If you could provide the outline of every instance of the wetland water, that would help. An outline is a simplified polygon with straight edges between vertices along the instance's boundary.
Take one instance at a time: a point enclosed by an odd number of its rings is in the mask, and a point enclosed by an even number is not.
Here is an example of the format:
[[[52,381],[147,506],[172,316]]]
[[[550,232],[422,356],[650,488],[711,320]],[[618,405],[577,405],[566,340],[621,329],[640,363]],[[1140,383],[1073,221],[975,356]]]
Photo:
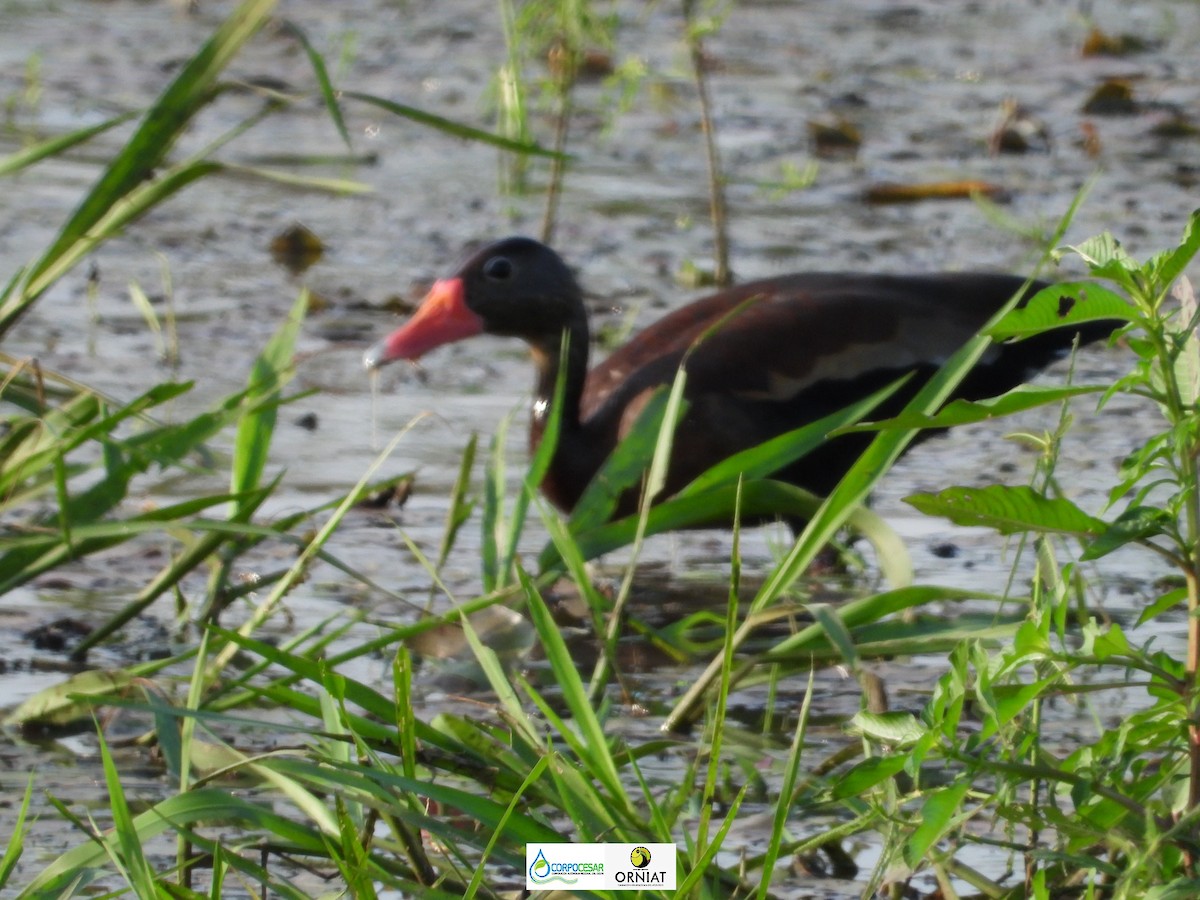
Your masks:
[[[736,4],[707,45],[713,101],[728,187],[733,268],[740,281],[800,269],[1028,269],[1032,245],[997,227],[969,200],[879,206],[862,200],[869,184],[969,178],[995,182],[1009,195],[1004,214],[1047,232],[1089,178],[1095,185],[1067,237],[1074,242],[1109,228],[1139,257],[1173,245],[1196,202],[1200,140],[1162,133],[1174,110],[1200,116],[1200,12],[1191,0],[1085,4],[1098,26],[1143,37],[1150,48],[1131,56],[1081,58],[1086,12],[1072,3],[766,2]],[[501,418],[515,411],[513,450],[519,457],[531,374],[522,346],[485,338],[431,354],[422,373],[397,366],[383,371],[377,407],[361,365],[362,349],[395,325],[392,298],[416,299],[468,241],[539,229],[542,198],[499,195],[496,152],[348,103],[346,119],[362,162],[327,165],[319,173],[365,181],[371,193],[340,197],[246,178],[202,181],[93,255],[94,289],[89,300],[88,264],[61,281],[2,347],[125,400],[170,375],[197,382],[176,411],[192,414],[243,385],[250,364],[306,283],[322,301],[304,327],[296,386],[316,391],[282,414],[271,465],[287,473],[267,515],[318,504],[356,482],[383,442],[418,414],[433,412],[403,439],[384,472],[417,471],[416,489],[396,520],[421,547],[437,550],[461,449],[473,431],[489,437]],[[697,108],[674,4],[623,4],[615,59],[641,58],[649,72],[630,110],[609,119],[610,90],[597,82],[582,86],[555,246],[579,272],[599,329],[644,325],[692,295],[672,277],[684,263],[709,260],[706,175]],[[63,132],[148,103],[231,6],[205,2],[188,16],[169,3],[0,3],[0,89],[17,127],[39,133]],[[484,0],[293,2],[282,9],[329,59],[338,83],[487,128],[489,85],[506,52],[495,4]],[[1041,432],[1055,423],[1048,414],[965,429],[917,449],[881,484],[875,507],[907,538],[920,582],[1005,587],[1016,551],[994,536],[919,517],[899,500],[916,489],[1029,478],[1034,456],[1003,436],[1015,428]],[[63,677],[22,637],[29,628],[66,616],[96,622],[128,601],[160,564],[167,544],[98,556],[0,598],[0,652],[7,705]],[[0,196],[0,251],[5,279],[43,250],[125,131],[6,180]],[[1065,445],[1061,476],[1084,508],[1098,512],[1115,465],[1157,426],[1149,411],[1118,401],[1097,418],[1080,402],[1077,426]],[[729,536],[697,532],[652,540],[638,578],[643,602],[689,605],[719,588],[728,568]],[[105,813],[93,743],[84,737],[40,746],[0,734],[0,794],[14,799],[33,768],[62,801]],[[425,600],[429,583],[387,516],[355,513],[329,549],[391,590]],[[287,154],[324,156],[345,150],[316,99],[268,121],[221,153],[232,162],[259,163]],[[361,605],[380,621],[403,620],[414,613],[321,566],[288,600],[290,617],[271,626],[283,633]],[[268,29],[235,61],[234,75],[312,93],[311,71],[293,39]],[[1096,601],[1116,616],[1135,616],[1160,571],[1155,560],[1128,550],[1103,562]],[[839,117],[852,121],[864,137],[858,155],[822,160],[814,187],[782,194],[769,186],[812,157],[806,122]],[[163,365],[127,290],[131,280],[160,295],[167,269],[181,348],[175,372]],[[1006,98],[1018,101],[1045,125],[1048,152],[990,155],[987,142]],[[328,248],[318,264],[297,278],[272,263],[269,242],[296,221],[314,231]],[[206,112],[179,151],[195,150],[256,107],[253,96],[234,93]],[[443,574],[463,597],[478,587],[478,529],[468,524]],[[1080,110],[1095,86],[1110,76],[1128,79],[1138,105],[1127,115],[1087,115]],[[1077,361],[1078,380],[1111,378],[1126,364],[1125,351],[1091,347]],[[80,837],[35,829],[23,867],[32,873]],[[787,535],[765,528],[744,540],[746,571],[765,570]],[[146,481],[139,499],[148,505],[214,487],[197,480]],[[829,715],[855,710],[857,692],[826,672],[820,708]],[[937,659],[890,664],[892,684],[929,685]],[[146,635],[136,632],[92,660],[119,663]],[[693,677],[685,669],[644,674],[652,691]],[[152,632],[174,614],[166,603],[140,626]],[[18,150],[20,129],[9,128],[0,150]],[[534,119],[543,144],[552,139],[548,121]],[[147,767],[144,792],[153,797],[157,773]],[[752,711],[762,698],[749,691],[738,703]],[[535,528],[527,543],[534,553],[544,539]]]

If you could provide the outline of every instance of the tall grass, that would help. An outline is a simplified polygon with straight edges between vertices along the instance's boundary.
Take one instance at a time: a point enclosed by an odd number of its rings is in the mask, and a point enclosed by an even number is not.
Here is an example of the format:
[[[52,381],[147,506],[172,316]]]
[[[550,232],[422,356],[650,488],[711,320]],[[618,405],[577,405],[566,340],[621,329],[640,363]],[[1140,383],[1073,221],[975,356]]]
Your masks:
[[[677,841],[681,896],[769,896],[787,860],[821,851],[833,865],[847,856],[841,842],[868,837],[880,850],[878,866],[857,884],[898,894],[922,876],[951,896],[966,884],[986,896],[1192,896],[1197,886],[1200,721],[1200,503],[1196,471],[1200,358],[1198,304],[1181,276],[1200,248],[1200,220],[1193,219],[1178,247],[1138,263],[1107,235],[1069,249],[1110,285],[1062,284],[998,318],[954,357],[895,420],[863,424],[893,387],[842,412],[719,465],[665,503],[650,484],[637,516],[609,522],[618,496],[665,460],[682,407],[683,375],[647,407],[647,414],[567,521],[538,504],[535,491],[553,450],[553,426],[515,495],[506,496],[502,434],[493,442],[482,500],[468,496],[476,443],[468,445],[437,559],[425,560],[433,582],[476,502],[482,506],[481,594],[406,626],[377,622],[366,640],[350,613],[270,643],[259,629],[318,556],[361,578],[324,549],[345,511],[368,487],[371,470],[344,496],[265,524],[257,514],[277,483],[266,463],[308,300],[303,293],[247,374],[247,387],[190,420],[165,426],[151,416],[188,386],[158,384],[131,401],[115,401],[32,364],[5,357],[2,399],[12,410],[0,443],[0,514],[28,528],[5,536],[0,591],[148,532],[181,535],[173,560],[79,650],[82,654],[187,577],[209,572],[194,618],[207,625],[175,658],[73,678],[8,715],[11,725],[76,723],[104,705],[136,718],[156,745],[171,787],[142,809],[122,777],[122,755],[97,731],[108,810],[103,828],[58,803],[59,826],[78,830],[78,843],[53,861],[30,860],[32,790],[55,791],[33,774],[0,862],[0,883],[21,897],[67,897],[107,892],[140,896],[313,895],[313,877],[326,889],[369,898],[388,891],[431,897],[492,896],[521,890],[526,841]],[[1141,397],[1163,416],[1163,428],[1115,477],[1108,510],[1083,511],[1044,477],[1027,486],[954,487],[909,499],[920,510],[1033,538],[1038,571],[1019,620],[945,621],[911,614],[924,604],[986,594],[913,583],[905,562],[892,563],[890,587],[832,607],[796,590],[806,567],[839,527],[857,523],[886,549],[891,539],[860,506],[865,494],[920,428],[958,425],[1089,394]],[[194,114],[221,96],[220,71],[271,13],[271,3],[244,2],[158,99],[43,255],[9,278],[0,311],[1,334],[91,249],[188,185],[228,168],[211,154],[176,161],[169,148]],[[585,562],[614,547],[634,547],[655,532],[733,514],[735,519],[774,512],[808,517],[810,525],[751,596],[741,576],[740,532],[734,532],[726,605],[659,632],[634,618],[631,567],[611,605],[595,587]],[[991,402],[941,405],[989,342],[1114,316],[1124,320],[1135,365],[1117,384],[1017,390]],[[1182,580],[1146,607],[1143,622],[1187,607],[1185,659],[1134,644],[1120,626],[1078,616],[1086,562],[1128,544],[1142,545],[1176,568]],[[828,750],[810,742],[817,668],[840,663],[868,689],[870,658],[944,654],[945,671],[914,714],[867,702],[845,725],[851,743]],[[154,467],[177,467],[223,436],[230,439],[229,490],[133,516],[122,507],[131,481]],[[630,730],[618,641],[635,630],[701,667],[682,697],[638,697],[658,729]],[[423,635],[460,628],[489,698],[430,713],[412,650]],[[810,451],[830,430],[876,428],[878,438],[829,499],[809,498],[768,478],[773,469]],[[1043,708],[1059,698],[1111,690],[1146,692],[1145,706],[1065,753],[1047,745]],[[255,587],[262,599],[237,630],[221,629],[218,613],[241,593],[229,575],[238,558],[266,540],[296,546],[296,559]],[[601,646],[600,662],[586,674],[552,614],[546,590],[564,576],[588,602]],[[773,725],[753,735],[728,715],[739,688],[791,678],[805,685],[792,721],[773,708]],[[469,138],[477,132],[390,100],[338,91],[315,49],[300,36],[335,132],[348,139],[337,104],[360,101]],[[508,658],[479,635],[477,613],[503,604],[523,609],[540,656]],[[0,165],[0,172],[21,170],[118,122],[51,140]],[[517,546],[532,515],[541,515],[550,539],[537,560],[523,560]],[[1018,876],[999,880],[972,863],[980,849],[1017,858]],[[388,676],[375,683],[352,678],[350,664],[384,657]],[[748,813],[761,823],[761,852],[743,852]],[[542,152],[522,137],[497,142],[519,152]],[[799,623],[785,638],[765,626],[783,619]],[[315,518],[323,525],[311,536],[295,530]]]

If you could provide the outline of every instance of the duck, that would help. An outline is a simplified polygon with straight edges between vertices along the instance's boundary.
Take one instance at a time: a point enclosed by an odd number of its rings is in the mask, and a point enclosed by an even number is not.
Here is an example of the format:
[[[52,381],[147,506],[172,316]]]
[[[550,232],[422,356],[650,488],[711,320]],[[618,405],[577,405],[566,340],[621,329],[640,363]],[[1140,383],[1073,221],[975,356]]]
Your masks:
[[[594,476],[658,390],[671,384],[684,366],[686,411],[678,422],[661,499],[670,497],[719,461],[836,412],[909,374],[909,380],[876,411],[876,417],[895,415],[936,370],[1019,292],[1021,305],[1049,283],[1001,273],[870,274],[855,272],[802,272],[746,282],[683,305],[654,322],[590,370],[591,334],[583,292],[572,270],[558,253],[533,238],[515,236],[496,241],[466,254],[447,276],[436,281],[409,320],[365,351],[364,364],[371,371],[398,360],[416,360],[442,346],[482,334],[522,339],[530,347],[535,373],[528,446],[535,451],[545,435],[557,383],[563,378],[560,434],[540,490],[555,506],[569,514]],[[1081,342],[1094,341],[1113,332],[1112,322],[1088,322],[1012,343],[994,343],[952,396],[976,400],[998,395],[1022,383]],[[829,493],[869,443],[870,433],[837,435],[770,477],[823,496]],[[618,501],[614,519],[637,511],[638,491],[631,489]]]

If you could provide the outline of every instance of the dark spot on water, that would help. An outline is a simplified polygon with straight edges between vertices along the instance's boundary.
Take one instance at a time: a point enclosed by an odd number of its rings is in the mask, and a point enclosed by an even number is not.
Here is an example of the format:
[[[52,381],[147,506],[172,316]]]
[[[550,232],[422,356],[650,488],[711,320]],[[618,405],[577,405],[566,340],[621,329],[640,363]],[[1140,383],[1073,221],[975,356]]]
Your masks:
[[[940,559],[952,559],[957,557],[960,552],[960,548],[952,542],[945,542],[934,545],[930,548],[930,552],[936,557]]]
[[[295,425],[309,431],[316,431],[319,426],[319,418],[315,412],[307,412],[300,416],[293,421]]]
[[[275,262],[285,268],[294,275],[301,274],[318,261],[324,253],[325,246],[316,234],[302,224],[297,223],[275,236],[271,241],[269,247],[271,255]]]
[[[1090,115],[1109,116],[1131,115],[1137,110],[1131,83],[1127,79],[1111,78],[1100,84],[1089,97],[1082,107],[1083,112]]]
[[[407,477],[394,484],[388,486],[360,501],[357,506],[362,509],[385,509],[394,504],[397,508],[403,507],[411,494],[414,478]]]
[[[92,631],[91,625],[72,618],[62,618],[27,631],[22,635],[26,640],[30,641],[35,649],[53,652],[64,652],[76,645]]]

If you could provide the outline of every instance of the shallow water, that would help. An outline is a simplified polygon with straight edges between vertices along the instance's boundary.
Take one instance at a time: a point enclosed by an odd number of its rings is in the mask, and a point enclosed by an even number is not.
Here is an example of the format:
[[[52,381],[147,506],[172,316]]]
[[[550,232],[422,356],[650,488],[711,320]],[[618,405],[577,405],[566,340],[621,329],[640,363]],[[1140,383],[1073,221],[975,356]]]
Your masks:
[[[734,271],[743,280],[798,269],[1027,269],[1032,245],[996,227],[968,200],[879,206],[861,200],[869,183],[974,178],[997,182],[1011,195],[1004,214],[1047,232],[1089,178],[1093,190],[1067,235],[1071,242],[1111,228],[1135,256],[1171,246],[1196,202],[1197,140],[1160,138],[1152,131],[1174,105],[1194,116],[1200,108],[1200,14],[1190,0],[1087,4],[1095,23],[1157,42],[1154,50],[1123,58],[1080,58],[1085,12],[1068,5],[1025,2],[959,5],[871,0],[804,4],[768,0],[736,4],[707,46],[723,162],[728,175]],[[414,301],[467,241],[539,228],[541,198],[498,195],[496,152],[347,103],[356,152],[374,154],[375,164],[325,166],[318,173],[362,180],[374,189],[364,196],[335,196],[234,177],[201,183],[94,254],[100,285],[90,311],[84,265],[46,296],[2,348],[125,399],[169,375],[197,382],[173,413],[193,413],[242,386],[252,360],[306,283],[325,304],[305,325],[296,386],[319,391],[283,412],[272,463],[288,472],[266,515],[318,504],[354,483],[390,436],[420,413],[433,412],[403,439],[384,472],[417,471],[417,489],[397,519],[421,547],[437,549],[461,449],[473,430],[488,436],[509,412],[516,460],[530,375],[522,348],[488,338],[436,352],[419,373],[399,366],[384,371],[377,418],[361,363],[363,347],[396,324],[385,308],[395,295]],[[630,111],[610,121],[602,85],[585,85],[556,244],[581,275],[600,326],[644,325],[690,296],[672,277],[684,262],[707,263],[705,160],[675,5],[624,4],[616,58],[641,57],[651,74]],[[205,3],[188,16],[168,4],[116,0],[102,4],[0,3],[0,89],[18,126],[44,133],[78,127],[148,102],[217,22],[226,5]],[[487,127],[488,84],[505,51],[493,2],[292,1],[285,10],[337,67],[338,83]],[[914,490],[1029,477],[1034,457],[1003,435],[1054,426],[1050,413],[960,431],[915,450],[879,487],[875,507],[907,538],[920,581],[1004,589],[1015,549],[989,533],[919,518],[900,499]],[[7,704],[60,679],[21,636],[31,627],[65,616],[96,622],[123,604],[157,568],[165,542],[98,556],[0,599],[0,651]],[[82,151],[6,179],[0,200],[0,251],[5,277],[43,249],[126,129]],[[1098,511],[1116,463],[1156,427],[1151,412],[1126,401],[1096,417],[1081,406],[1060,470],[1081,506]],[[652,540],[638,580],[647,606],[673,596],[684,606],[727,577],[729,536],[697,532]],[[67,803],[97,804],[93,746],[83,738],[39,747],[0,735],[0,792],[12,798],[35,766]],[[329,549],[395,593],[425,599],[429,583],[386,516],[355,512]],[[345,150],[315,99],[270,120],[221,153],[231,161],[253,162],[274,153],[329,154]],[[414,615],[398,603],[380,600],[330,567],[321,567],[287,600],[291,618],[272,627],[296,630],[355,605],[386,622]],[[805,122],[837,115],[853,120],[865,138],[857,157],[823,160],[813,188],[780,196],[762,186],[811,158]],[[1097,567],[1095,602],[1122,619],[1134,617],[1162,569],[1150,556],[1124,550]],[[163,266],[169,268],[182,357],[173,372],[157,360],[153,339],[127,296],[129,281],[161,294]],[[237,78],[271,77],[308,92],[312,75],[292,39],[268,30],[236,61]],[[986,140],[1007,97],[1029,108],[1050,132],[1050,153],[990,156]],[[270,239],[299,220],[328,246],[322,261],[298,279],[270,261]],[[1079,110],[1094,85],[1112,75],[1130,78],[1142,108],[1129,117],[1084,116]],[[179,151],[194,150],[258,107],[249,94],[231,94],[206,113]],[[468,525],[445,571],[449,585],[465,597],[478,587],[478,537]],[[787,536],[766,528],[743,541],[746,571],[765,571]],[[1124,351],[1092,348],[1078,362],[1078,379],[1109,378],[1128,362]],[[161,502],[214,487],[200,479],[158,483],[148,478],[135,502]],[[857,694],[827,672],[819,705],[825,715],[856,709]],[[894,684],[928,685],[937,659],[881,665]],[[30,873],[78,836],[38,834],[24,868]],[[640,676],[649,691],[694,677],[693,673],[654,668]],[[121,662],[144,637],[136,631],[93,661]],[[19,101],[31,59],[41,60],[37,101]],[[1088,127],[1100,138],[1098,159],[1080,146]],[[1174,649],[1176,623],[1167,622],[1156,640]],[[738,704],[761,710],[762,693],[747,691]],[[143,627],[171,621],[165,603]],[[316,415],[316,431],[294,424],[302,414]],[[525,543],[532,554],[544,540],[535,528]],[[1029,560],[1017,563],[1016,584],[1028,578]],[[20,146],[10,129],[0,151]]]

